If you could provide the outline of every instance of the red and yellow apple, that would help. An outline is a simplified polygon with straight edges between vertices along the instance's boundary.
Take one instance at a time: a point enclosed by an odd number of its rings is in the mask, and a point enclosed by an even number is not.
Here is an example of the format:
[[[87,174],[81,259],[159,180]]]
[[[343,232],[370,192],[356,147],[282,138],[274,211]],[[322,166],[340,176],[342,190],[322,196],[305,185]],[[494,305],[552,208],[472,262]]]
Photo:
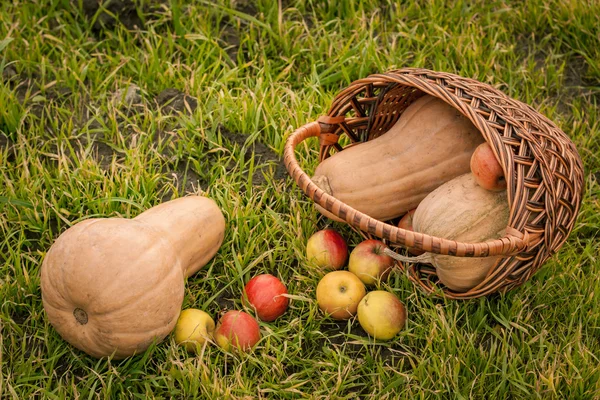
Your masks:
[[[319,267],[337,270],[341,268],[345,265],[348,258],[348,248],[345,240],[339,233],[332,229],[326,229],[317,232],[310,237],[307,243],[307,257],[309,261],[314,263]]]
[[[353,273],[366,285],[374,285],[380,280],[385,282],[394,265],[395,260],[384,254],[384,250],[388,247],[381,241],[372,239],[363,241],[356,246],[351,253],[349,259],[348,270]]]
[[[501,166],[496,158],[490,145],[486,142],[478,146],[475,150],[471,158],[470,165],[471,170],[478,184],[485,189],[493,191],[501,191],[506,189],[507,183]]]
[[[405,229],[405,230],[414,231],[413,224],[414,212],[415,214],[416,209],[414,209],[409,211],[402,217],[398,223],[398,228]],[[414,249],[409,248],[408,250],[410,254],[417,256],[423,254],[424,252],[420,250]]]
[[[290,300],[284,295],[287,295],[287,290],[284,284],[275,276],[268,274],[263,274],[254,277],[245,285],[242,301],[246,304],[250,305],[256,312],[256,314],[260,320],[268,322],[273,321],[286,312]]]
[[[176,344],[181,344],[189,351],[194,351],[210,339],[215,328],[215,323],[209,314],[201,310],[195,309],[186,309],[181,312],[177,321],[174,332],[175,340]]]
[[[317,286],[316,295],[318,305],[321,310],[333,318],[339,320],[343,320],[348,319],[355,315],[359,303],[366,293],[364,283],[354,274],[347,271],[334,271],[325,275],[320,281]]]
[[[214,333],[214,338],[218,346],[227,351],[234,350],[248,351],[252,349],[260,339],[260,329],[256,320],[248,314],[242,311],[229,311],[222,316]]]
[[[358,306],[358,320],[363,329],[371,336],[376,339],[387,340],[392,339],[404,327],[406,320],[406,310],[402,302],[396,296],[389,292],[385,291],[371,291],[361,301]]]

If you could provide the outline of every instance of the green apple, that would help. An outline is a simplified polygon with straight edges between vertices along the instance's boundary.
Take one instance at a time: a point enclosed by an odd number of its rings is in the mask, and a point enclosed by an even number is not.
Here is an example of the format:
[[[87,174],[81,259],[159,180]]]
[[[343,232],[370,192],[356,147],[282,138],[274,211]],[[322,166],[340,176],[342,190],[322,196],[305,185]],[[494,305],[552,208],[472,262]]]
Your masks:
[[[371,336],[376,339],[387,340],[392,339],[404,327],[406,320],[406,310],[402,302],[394,295],[386,291],[371,291],[361,301],[358,306],[358,320],[363,329]]]

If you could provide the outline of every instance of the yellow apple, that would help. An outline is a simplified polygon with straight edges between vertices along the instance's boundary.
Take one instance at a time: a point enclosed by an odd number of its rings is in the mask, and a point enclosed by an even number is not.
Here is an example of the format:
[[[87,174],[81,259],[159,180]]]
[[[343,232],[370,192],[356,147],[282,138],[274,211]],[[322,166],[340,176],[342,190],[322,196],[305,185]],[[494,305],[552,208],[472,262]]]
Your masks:
[[[363,329],[371,336],[376,339],[387,340],[392,339],[404,327],[406,320],[406,310],[402,302],[394,295],[386,291],[372,291],[363,298],[358,306],[358,320]]]
[[[376,284],[378,280],[385,281],[393,267],[395,262],[393,258],[383,253],[387,247],[382,241],[370,239],[372,240],[366,240],[357,245],[351,253],[349,259],[348,270],[358,276],[364,284],[368,286]]]
[[[194,351],[199,347],[201,347],[206,341],[210,339],[215,328],[215,323],[208,313],[197,309],[186,309],[180,313],[175,329],[175,340],[177,344],[183,344],[188,351]]]
[[[355,315],[359,303],[366,293],[365,288],[362,282],[357,276],[350,272],[346,271],[334,271],[327,274],[322,278],[317,287],[316,294],[317,302],[321,310],[335,319],[340,320],[348,319]]]

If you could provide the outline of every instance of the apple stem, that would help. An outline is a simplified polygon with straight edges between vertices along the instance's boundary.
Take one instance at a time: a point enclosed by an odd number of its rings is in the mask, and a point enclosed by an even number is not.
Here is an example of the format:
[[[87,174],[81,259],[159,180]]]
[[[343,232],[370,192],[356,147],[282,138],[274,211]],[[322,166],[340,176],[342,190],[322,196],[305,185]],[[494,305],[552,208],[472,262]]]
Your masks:
[[[432,257],[431,253],[425,253],[421,255],[414,257],[409,257],[403,256],[395,252],[388,248],[384,249],[384,253],[389,256],[398,261],[410,263],[432,263]]]

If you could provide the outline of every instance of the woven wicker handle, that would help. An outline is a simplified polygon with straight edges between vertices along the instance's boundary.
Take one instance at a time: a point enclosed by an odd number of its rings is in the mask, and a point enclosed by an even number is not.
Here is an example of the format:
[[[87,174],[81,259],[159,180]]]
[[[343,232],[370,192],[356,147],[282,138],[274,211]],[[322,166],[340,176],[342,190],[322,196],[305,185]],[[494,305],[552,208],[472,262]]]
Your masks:
[[[319,122],[311,122],[297,129],[287,140],[284,152],[284,162],[287,170],[305,194],[315,202],[328,211],[345,220],[348,224],[378,237],[389,240],[393,243],[424,251],[438,254],[465,257],[479,257],[512,255],[520,252],[526,248],[529,241],[529,235],[522,233],[508,226],[506,236],[502,238],[478,243],[466,243],[453,241],[403,229],[384,223],[356,210],[320,189],[302,169],[297,160],[295,154],[295,147],[307,138],[321,136],[321,126]]]

